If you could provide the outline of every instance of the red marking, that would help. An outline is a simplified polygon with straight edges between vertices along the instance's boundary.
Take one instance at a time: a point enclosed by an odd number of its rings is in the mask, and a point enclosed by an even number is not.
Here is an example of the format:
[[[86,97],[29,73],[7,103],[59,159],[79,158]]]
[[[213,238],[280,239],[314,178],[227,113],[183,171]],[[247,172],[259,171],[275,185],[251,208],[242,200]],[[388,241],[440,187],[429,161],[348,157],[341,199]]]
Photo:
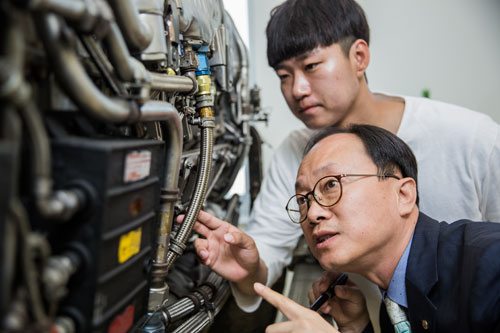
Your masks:
[[[117,315],[109,327],[109,333],[124,333],[128,331],[132,326],[133,323],[134,313],[135,306],[132,304],[127,307],[122,314]]]
[[[140,174],[135,171],[133,171],[129,174],[128,178],[132,180],[138,179],[142,176]]]

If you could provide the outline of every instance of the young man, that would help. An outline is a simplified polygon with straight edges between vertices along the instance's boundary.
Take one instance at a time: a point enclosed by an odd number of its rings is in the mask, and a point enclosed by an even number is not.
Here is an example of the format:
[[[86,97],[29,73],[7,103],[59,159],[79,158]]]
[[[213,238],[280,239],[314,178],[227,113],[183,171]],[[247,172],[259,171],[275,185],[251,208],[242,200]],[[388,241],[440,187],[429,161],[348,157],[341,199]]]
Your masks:
[[[365,73],[370,60],[369,43],[369,28],[363,11],[353,0],[288,0],[273,10],[267,29],[269,63],[280,77],[282,92],[291,110],[309,129],[294,131],[276,151],[257,198],[246,230],[255,240],[265,267],[266,285],[272,285],[291,261],[293,252],[302,233],[298,225],[290,224],[286,213],[276,207],[283,207],[294,192],[294,180],[303,154],[304,146],[317,129],[335,125],[344,126],[354,123],[376,125],[398,135],[411,147],[420,165],[421,210],[439,220],[453,221],[459,218],[478,220],[500,221],[500,126],[486,116],[461,107],[421,98],[383,95],[371,92],[366,82]],[[239,306],[249,312],[258,308],[258,299],[241,291],[241,287],[233,286],[233,293]]]
[[[418,211],[417,163],[409,147],[395,135],[378,127],[366,125],[356,125],[346,129],[334,128],[318,137],[300,165],[295,185],[296,194],[291,197],[286,208],[292,223],[299,223],[312,253],[325,270],[360,274],[382,289],[387,310],[381,313],[382,332],[395,332],[393,324],[403,325],[415,332],[500,332],[500,260],[500,224],[462,220],[449,224],[437,221]],[[236,228],[205,213],[201,215],[195,227],[198,232],[207,238],[195,241],[196,249],[202,260],[218,273],[237,283],[259,265],[258,254],[251,237]],[[256,292],[284,313],[291,321],[270,325],[265,332],[300,332],[337,331],[316,313],[303,307],[257,283],[254,287]],[[334,317],[342,332],[360,332],[368,326],[369,320],[365,305],[356,289],[350,285],[335,287],[336,296],[322,307]],[[394,311],[399,311],[400,320],[394,319]],[[324,290],[317,290],[315,297]],[[245,266],[242,262],[255,264]],[[420,196],[427,194],[422,190]]]

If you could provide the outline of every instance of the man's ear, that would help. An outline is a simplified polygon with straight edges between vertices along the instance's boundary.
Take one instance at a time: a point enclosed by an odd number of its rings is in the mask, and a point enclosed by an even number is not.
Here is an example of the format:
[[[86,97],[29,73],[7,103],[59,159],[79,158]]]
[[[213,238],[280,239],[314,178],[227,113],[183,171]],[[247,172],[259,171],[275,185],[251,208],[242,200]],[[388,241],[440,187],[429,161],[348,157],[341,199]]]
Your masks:
[[[407,177],[400,180],[399,181],[398,206],[400,215],[405,216],[411,213],[416,206],[417,190],[416,184],[414,178]]]
[[[360,78],[364,76],[370,60],[370,53],[368,45],[365,40],[361,39],[356,39],[351,46],[350,51],[349,58],[358,78]]]

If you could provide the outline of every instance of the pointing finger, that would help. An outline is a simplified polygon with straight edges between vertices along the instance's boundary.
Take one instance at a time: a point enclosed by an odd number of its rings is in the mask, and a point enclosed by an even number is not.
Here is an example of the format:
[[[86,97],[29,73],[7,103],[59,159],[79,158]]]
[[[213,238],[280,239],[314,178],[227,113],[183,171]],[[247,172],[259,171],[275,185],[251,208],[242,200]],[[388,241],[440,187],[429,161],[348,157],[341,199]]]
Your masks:
[[[289,320],[297,319],[303,316],[308,312],[312,312],[312,311],[296,303],[287,297],[281,294],[276,292],[269,288],[259,283],[255,283],[254,288],[255,292],[262,297],[271,304],[284,314]]]

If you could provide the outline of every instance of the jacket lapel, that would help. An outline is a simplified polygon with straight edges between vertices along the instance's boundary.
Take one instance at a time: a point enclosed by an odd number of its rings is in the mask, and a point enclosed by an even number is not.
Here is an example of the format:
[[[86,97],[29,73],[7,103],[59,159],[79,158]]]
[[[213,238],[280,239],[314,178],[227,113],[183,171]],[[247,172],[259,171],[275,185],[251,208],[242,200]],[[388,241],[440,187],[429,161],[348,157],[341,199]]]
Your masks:
[[[434,332],[436,329],[435,324],[436,308],[427,295],[438,280],[437,261],[437,251],[439,236],[439,223],[420,212],[419,217],[415,230],[406,271],[406,286],[408,305],[408,316],[412,328],[412,332]]]

